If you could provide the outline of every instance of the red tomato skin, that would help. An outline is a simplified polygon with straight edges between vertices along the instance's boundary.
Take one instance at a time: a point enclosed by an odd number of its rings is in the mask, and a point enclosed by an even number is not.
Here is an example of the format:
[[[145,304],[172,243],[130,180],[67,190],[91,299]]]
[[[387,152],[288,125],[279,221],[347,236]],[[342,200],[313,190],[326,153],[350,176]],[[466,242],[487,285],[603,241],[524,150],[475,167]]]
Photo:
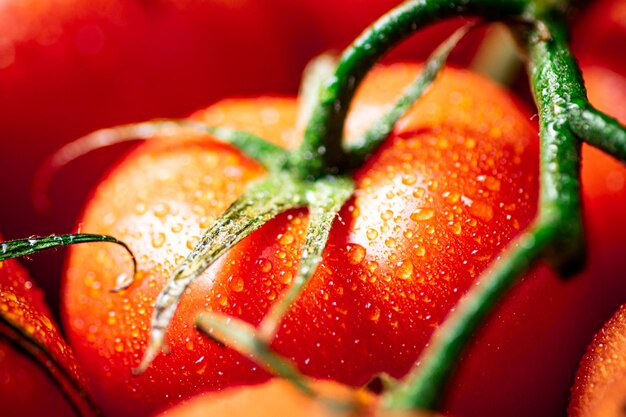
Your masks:
[[[469,285],[513,236],[526,226],[535,213],[537,182],[537,145],[534,127],[515,99],[495,85],[467,71],[450,69],[400,123],[389,141],[356,175],[357,190],[352,200],[345,205],[333,227],[323,261],[305,293],[287,317],[274,344],[276,350],[294,359],[302,371],[317,378],[331,378],[353,385],[363,384],[376,373],[384,370],[399,378],[409,369],[436,326]],[[81,220],[83,231],[113,234],[130,244],[140,263],[138,282],[122,294],[110,294],[117,276],[129,267],[126,255],[107,245],[85,245],[71,249],[64,286],[64,321],[72,344],[91,379],[92,387],[110,415],[144,415],[198,392],[264,380],[268,376],[243,357],[200,336],[192,327],[193,318],[205,309],[218,310],[257,323],[294,277],[307,219],[306,210],[295,210],[277,217],[239,244],[195,281],[183,298],[167,338],[172,354],[159,356],[146,373],[136,378],[129,375],[146,348],[148,325],[155,298],[169,272],[190,249],[200,233],[243,189],[244,184],[262,174],[260,168],[233,150],[208,139],[183,139],[156,141],[143,145],[105,178],[95,192]],[[196,115],[209,123],[250,130],[286,147],[296,146],[302,130],[295,127],[295,103],[289,99],[229,100]],[[376,70],[360,92],[347,124],[349,138],[358,134],[388,107],[416,73],[417,66],[399,65]],[[480,85],[480,92],[466,89],[467,85]]]
[[[546,417],[563,415],[570,396],[570,389],[578,364],[594,334],[619,306],[626,302],[626,264],[623,257],[626,252],[626,229],[621,219],[626,211],[626,170],[622,163],[587,145],[583,145],[582,158],[583,207],[588,251],[587,265],[584,272],[563,283],[545,266],[539,266],[517,287],[490,319],[478,337],[459,370],[449,396],[447,409],[468,417],[502,416],[517,417],[527,416]],[[581,29],[573,31],[573,51],[580,60],[591,104],[626,124],[626,73],[623,68],[619,72],[608,63],[612,60],[626,56],[615,52],[624,49],[626,44],[618,39],[626,39],[624,14],[616,14],[616,10],[624,10],[624,1],[594,2],[579,23]],[[600,40],[601,33],[607,36]]]

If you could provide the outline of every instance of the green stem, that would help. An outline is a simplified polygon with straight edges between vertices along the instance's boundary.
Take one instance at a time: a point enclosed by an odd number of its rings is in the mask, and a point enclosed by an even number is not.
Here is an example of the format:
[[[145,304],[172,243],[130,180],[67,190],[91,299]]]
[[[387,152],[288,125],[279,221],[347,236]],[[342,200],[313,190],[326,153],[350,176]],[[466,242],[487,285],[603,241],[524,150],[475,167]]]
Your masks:
[[[558,18],[549,15],[541,17],[541,21],[525,35],[525,40],[530,56],[529,69],[533,91],[540,113],[540,165],[541,177],[539,211],[537,219],[531,228],[514,242],[497,262],[481,276],[480,285],[473,287],[435,333],[429,346],[423,354],[423,360],[413,370],[398,389],[391,392],[384,399],[385,406],[392,408],[409,409],[415,408],[435,409],[439,406],[444,390],[461,355],[475,331],[509,288],[539,259],[545,260],[564,274],[570,274],[579,270],[584,258],[583,234],[579,191],[580,143],[571,133],[568,123],[567,109],[571,100],[585,100],[585,94],[578,69],[567,48],[564,27]],[[551,36],[544,37],[546,28]]]
[[[597,110],[589,105],[580,105],[576,104],[571,106],[570,113],[570,125],[573,131],[587,143],[610,154],[626,164],[626,128],[620,124],[617,120]]]
[[[405,2],[388,13],[371,26],[342,54],[333,77],[328,79],[322,92],[317,106],[306,129],[303,143],[292,157],[291,164],[301,178],[317,178],[328,173],[339,172],[345,158],[342,143],[345,119],[355,92],[367,73],[380,58],[402,40],[414,33],[422,27],[448,17],[463,15],[478,15],[482,17],[503,19],[522,15],[528,7],[530,0],[413,0]]]

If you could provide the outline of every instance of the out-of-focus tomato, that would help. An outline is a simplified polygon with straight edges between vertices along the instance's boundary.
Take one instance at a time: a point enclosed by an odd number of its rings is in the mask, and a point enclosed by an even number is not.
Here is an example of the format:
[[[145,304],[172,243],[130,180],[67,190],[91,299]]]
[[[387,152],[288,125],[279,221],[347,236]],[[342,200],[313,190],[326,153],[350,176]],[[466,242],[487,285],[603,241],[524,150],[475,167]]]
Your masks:
[[[537,140],[530,118],[507,92],[476,74],[449,68],[398,125],[386,144],[355,176],[357,188],[353,199],[343,208],[333,228],[324,259],[303,295],[287,317],[273,346],[281,353],[295,359],[302,372],[321,378],[333,378],[348,384],[363,384],[379,371],[401,377],[412,365],[434,329],[464,291],[511,238],[526,226],[535,212],[537,184]],[[231,148],[207,138],[150,141],[132,154],[99,185],[81,220],[84,232],[111,234],[128,243],[139,260],[138,282],[120,294],[110,294],[119,274],[126,271],[125,254],[109,247],[85,245],[71,249],[64,291],[65,321],[68,334],[96,392],[111,415],[143,415],[196,393],[267,379],[267,375],[239,354],[203,338],[192,328],[193,319],[204,310],[220,311],[257,324],[295,276],[307,219],[306,211],[296,210],[280,215],[233,248],[194,283],[184,297],[166,339],[172,354],[159,356],[145,373],[135,378],[130,374],[146,348],[150,318],[157,294],[176,264],[192,249],[202,231],[241,193],[245,184],[263,174],[259,167]],[[229,100],[196,115],[210,124],[248,130],[290,149],[299,142],[302,132],[295,128],[296,106],[291,99]],[[375,70],[360,90],[347,121],[347,137],[354,137],[381,116],[416,75],[416,65],[398,65]]]
[[[81,395],[81,391],[85,385],[71,350],[59,333],[44,302],[43,294],[31,281],[22,267],[14,260],[0,261],[0,413],[6,417],[75,416],[78,410],[85,416],[92,415],[93,410]]]

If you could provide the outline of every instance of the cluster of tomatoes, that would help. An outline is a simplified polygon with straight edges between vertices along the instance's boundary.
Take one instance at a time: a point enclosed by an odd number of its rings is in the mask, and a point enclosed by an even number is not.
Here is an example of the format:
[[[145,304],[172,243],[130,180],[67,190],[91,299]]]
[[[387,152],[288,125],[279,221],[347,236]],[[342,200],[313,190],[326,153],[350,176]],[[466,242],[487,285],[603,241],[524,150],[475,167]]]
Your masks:
[[[5,201],[0,207],[4,237],[69,231],[78,224],[81,231],[115,236],[130,246],[140,266],[133,286],[119,292],[110,292],[129,266],[127,253],[111,244],[91,244],[69,248],[60,286],[60,266],[48,255],[28,264],[53,306],[60,304],[64,338],[40,292],[17,261],[0,261],[0,314],[18,325],[12,329],[0,321],[0,415],[22,416],[90,414],[92,401],[107,416],[151,416],[203,392],[204,396],[166,415],[234,415],[237,403],[243,415],[253,415],[266,403],[269,415],[323,415],[324,408],[277,380],[252,388],[246,386],[267,381],[272,376],[248,358],[199,334],[193,320],[205,310],[218,311],[257,324],[295,279],[308,218],[306,210],[294,210],[278,215],[211,266],[187,291],[167,335],[169,354],[161,354],[142,375],[132,375],[147,346],[154,300],[174,268],[194,246],[202,232],[241,194],[247,184],[264,175],[263,168],[233,148],[203,136],[184,135],[173,140],[151,140],[135,148],[101,179],[96,179],[122,149],[100,151],[72,164],[53,181],[51,213],[35,213],[27,192],[37,166],[59,146],[82,134],[105,126],[163,116],[181,116],[226,96],[262,96],[221,100],[191,116],[208,124],[249,131],[289,150],[299,145],[304,127],[293,94],[306,61],[323,51],[344,47],[369,23],[399,2],[394,0],[328,2],[275,0],[42,1],[3,1],[0,10],[0,112]],[[322,262],[306,290],[287,315],[272,346],[310,377],[337,381],[318,385],[334,395],[356,397],[366,408],[377,401],[373,394],[337,385],[362,386],[381,372],[400,379],[411,368],[436,327],[502,248],[531,222],[536,212],[539,182],[537,128],[531,104],[470,70],[448,68],[396,127],[386,143],[355,174],[356,190],[335,221]],[[444,402],[445,413],[467,417],[564,415],[578,364],[595,332],[626,300],[626,281],[622,275],[626,239],[620,215],[626,211],[626,168],[599,151],[584,146],[582,176],[588,255],[586,270],[566,282],[540,264],[508,295],[478,334],[461,361]],[[583,69],[591,103],[626,124],[626,5],[620,0],[594,2],[574,24],[572,47]],[[622,408],[623,396],[616,385],[624,374],[623,311],[588,351],[578,375],[569,410],[571,417],[597,415],[599,407]],[[360,88],[347,120],[347,137],[358,136],[393,103],[421,68],[418,64],[396,63],[375,68]],[[448,21],[426,30],[388,57],[390,61],[423,59],[460,22]],[[467,65],[481,40],[481,31],[462,41],[450,62]],[[23,345],[20,331],[36,343]]]

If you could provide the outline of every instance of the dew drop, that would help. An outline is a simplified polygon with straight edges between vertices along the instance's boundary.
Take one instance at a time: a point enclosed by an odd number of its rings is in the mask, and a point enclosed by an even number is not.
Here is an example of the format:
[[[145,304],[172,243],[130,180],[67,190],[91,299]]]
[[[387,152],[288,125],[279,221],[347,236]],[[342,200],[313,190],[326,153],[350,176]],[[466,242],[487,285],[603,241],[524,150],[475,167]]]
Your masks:
[[[410,173],[412,174],[407,174],[402,177],[402,183],[405,185],[413,185],[416,183],[417,179],[415,175],[415,174]]]
[[[371,321],[375,321],[376,323],[379,319],[381,314],[381,311],[379,307],[374,307],[369,317]]]
[[[169,214],[170,209],[168,205],[164,203],[158,203],[160,204],[156,204],[153,208],[154,215],[159,218],[162,218]]]
[[[230,284],[230,288],[235,292],[239,292],[243,291],[244,287],[244,282],[242,278],[238,277],[230,277],[229,280]]]
[[[407,280],[411,278],[413,274],[413,270],[414,268],[412,263],[408,260],[404,260],[397,265],[397,269],[395,275],[399,278],[403,280]]]
[[[493,208],[489,204],[479,201],[474,201],[471,205],[469,209],[470,214],[479,219],[485,222],[491,221],[494,215]]]
[[[370,240],[374,240],[378,237],[378,233],[375,229],[371,228],[369,228],[366,232],[366,237]]]
[[[278,240],[279,244],[284,246],[292,244],[294,242],[294,238],[292,234],[288,233],[283,234],[279,235]]]
[[[164,233],[158,232],[156,233],[152,233],[151,240],[152,246],[155,248],[161,248],[164,244],[166,240],[166,236]]]
[[[457,203],[460,199],[461,198],[461,194],[455,191],[449,192],[451,191],[448,191],[442,194],[447,203],[453,204]]]
[[[384,210],[381,214],[380,216],[382,220],[386,221],[391,219],[392,218],[394,214],[392,210]]]
[[[365,248],[357,244],[353,244],[348,247],[347,255],[349,263],[353,265],[357,265],[361,263],[365,257],[366,253]]]
[[[264,273],[267,273],[271,271],[273,266],[271,262],[269,260],[265,259],[260,259],[258,262],[259,270]]]
[[[395,238],[391,238],[391,237],[385,240],[385,245],[389,248],[394,248],[397,246],[397,242]]]
[[[435,213],[434,209],[428,208],[420,208],[413,212],[410,216],[411,220],[416,221],[414,222],[424,221],[428,220],[434,217]]]
[[[293,276],[293,274],[289,271],[281,271],[281,272],[279,275],[279,281],[284,284],[290,284],[292,280]]]

